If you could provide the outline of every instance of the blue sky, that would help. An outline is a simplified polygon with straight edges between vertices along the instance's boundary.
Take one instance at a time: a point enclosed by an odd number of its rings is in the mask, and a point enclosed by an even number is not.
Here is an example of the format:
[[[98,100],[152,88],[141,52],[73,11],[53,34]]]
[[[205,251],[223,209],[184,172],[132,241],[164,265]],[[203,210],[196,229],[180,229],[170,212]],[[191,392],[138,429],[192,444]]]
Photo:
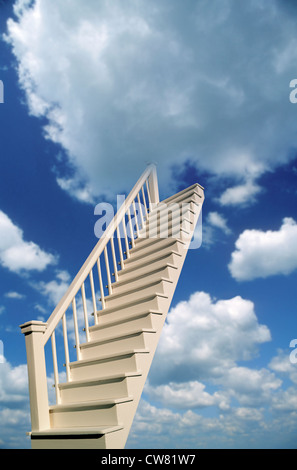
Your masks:
[[[177,0],[153,0],[97,1],[19,0],[0,3],[0,78],[4,85],[4,103],[0,105],[1,166],[0,175],[0,333],[4,354],[0,368],[0,448],[27,448],[31,445],[25,434],[30,428],[25,343],[18,325],[32,319],[46,320],[97,240],[94,234],[94,207],[101,201],[113,201],[116,194],[128,193],[149,162],[157,163],[161,198],[197,182],[205,187],[202,247],[189,252],[127,445],[131,448],[296,448],[297,428],[297,365],[290,360],[290,341],[297,337],[297,210],[297,105],[290,101],[290,82],[297,77],[297,6],[293,1]]]

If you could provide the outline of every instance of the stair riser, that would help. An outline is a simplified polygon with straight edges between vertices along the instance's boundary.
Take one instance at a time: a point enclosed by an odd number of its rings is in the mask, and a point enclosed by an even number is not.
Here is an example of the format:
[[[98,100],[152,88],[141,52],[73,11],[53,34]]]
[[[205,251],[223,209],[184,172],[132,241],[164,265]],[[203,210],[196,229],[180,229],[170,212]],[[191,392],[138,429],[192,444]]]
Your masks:
[[[133,396],[136,391],[139,377],[128,377],[110,381],[101,382],[93,384],[89,382],[82,386],[69,386],[61,390],[61,399],[63,404],[72,403],[79,403],[91,400],[118,398],[125,396]]]
[[[70,437],[50,438],[41,439],[31,438],[31,447],[33,450],[54,449],[52,450],[61,449],[82,449],[107,449],[116,448],[109,445],[107,439],[109,439],[109,435],[104,435],[99,437],[94,438],[90,437],[85,439],[83,436],[79,439]],[[115,437],[111,436],[115,441]],[[118,434],[116,433],[110,433],[113,434]]]
[[[141,368],[139,364],[142,360],[138,356],[142,356],[142,354],[134,354],[127,356],[121,356],[118,358],[111,360],[94,362],[75,367],[71,366],[71,376],[72,380],[83,380],[88,379],[99,378],[100,376],[116,374],[116,373],[135,372]]]
[[[142,349],[149,348],[151,344],[154,333],[142,333],[134,336],[126,337],[119,340],[92,346],[85,347],[81,349],[82,359],[91,359],[100,357],[100,355],[105,354],[111,354],[118,353],[126,351],[130,349]]]
[[[126,292],[128,288],[131,289],[142,287],[145,283],[152,282],[159,280],[163,277],[172,280],[174,275],[176,271],[176,269],[169,267],[166,268],[153,273],[146,276],[135,278],[134,276],[134,280],[124,284],[117,286],[115,282],[113,289],[113,293],[116,294],[124,292]]]
[[[140,313],[150,309],[163,311],[168,302],[168,298],[158,297],[160,296],[149,299],[144,302],[134,304],[129,307],[127,307],[113,311],[109,313],[105,313],[105,311],[100,312],[99,317],[98,315],[100,325],[107,323],[121,319],[121,320],[125,318],[130,315]]]
[[[134,331],[139,328],[153,328],[154,330],[156,324],[158,323],[156,317],[159,317],[160,315],[149,314],[138,318],[119,324],[108,326],[104,328],[94,328],[90,329],[90,340],[102,340],[109,337],[113,334],[117,334],[120,331],[122,334],[127,333]]]
[[[111,296],[106,298],[106,308],[112,308],[122,304],[123,303],[136,301],[138,297],[143,297],[153,295],[157,292],[167,295],[172,289],[172,283],[165,281],[159,281],[159,282],[147,287],[143,288],[139,288],[135,291],[130,293],[123,293],[123,295],[114,298]]]
[[[100,409],[95,409],[76,411],[63,411],[52,413],[50,413],[50,422],[52,428],[59,428],[81,426],[95,426],[99,423],[104,423],[107,425],[117,425],[117,414],[115,406],[107,406]]]

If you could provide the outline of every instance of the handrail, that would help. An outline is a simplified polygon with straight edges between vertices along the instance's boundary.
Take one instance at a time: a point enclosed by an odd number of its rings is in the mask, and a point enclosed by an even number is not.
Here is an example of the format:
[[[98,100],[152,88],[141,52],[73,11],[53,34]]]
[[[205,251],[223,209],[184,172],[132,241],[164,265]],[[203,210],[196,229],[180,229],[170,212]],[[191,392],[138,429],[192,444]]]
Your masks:
[[[159,198],[157,181],[156,168],[154,165],[149,165],[141,176],[108,226],[104,234],[98,242],[88,257],[72,282],[64,295],[52,313],[48,320],[46,329],[43,337],[45,346],[66,311],[69,307],[99,258],[104,251],[108,243],[113,236],[126,214],[134,200],[143,189],[144,183],[149,187],[148,198],[151,203],[159,203]],[[95,311],[93,315],[97,315]]]

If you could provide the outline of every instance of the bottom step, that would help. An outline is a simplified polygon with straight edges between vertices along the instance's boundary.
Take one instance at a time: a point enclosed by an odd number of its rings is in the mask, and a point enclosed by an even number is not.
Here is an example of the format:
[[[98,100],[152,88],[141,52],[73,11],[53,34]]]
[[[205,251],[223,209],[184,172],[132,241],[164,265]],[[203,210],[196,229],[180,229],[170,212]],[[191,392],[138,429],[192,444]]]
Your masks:
[[[121,448],[121,432],[124,428],[121,426],[102,426],[98,427],[84,427],[70,428],[50,429],[28,433],[31,435],[31,441],[32,449],[92,449]]]

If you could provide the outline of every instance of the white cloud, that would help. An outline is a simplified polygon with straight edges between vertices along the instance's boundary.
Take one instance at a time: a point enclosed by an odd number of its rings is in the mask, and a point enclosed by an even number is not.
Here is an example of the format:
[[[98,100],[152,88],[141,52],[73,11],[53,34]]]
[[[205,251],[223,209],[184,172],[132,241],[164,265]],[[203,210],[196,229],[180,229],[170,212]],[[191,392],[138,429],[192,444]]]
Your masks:
[[[155,357],[131,431],[128,441],[128,448],[137,448],[144,441],[149,448],[222,448],[273,448],[280,446],[294,446],[297,421],[296,406],[296,393],[284,379],[296,379],[292,367],[288,367],[289,358],[281,350],[266,368],[249,367],[248,361],[255,358],[259,345],[271,340],[270,332],[265,325],[260,325],[255,314],[253,303],[240,297],[235,297],[228,300],[215,300],[203,292],[195,292],[188,301],[181,302],[169,312]],[[247,365],[243,366],[241,361],[246,361]]]
[[[21,299],[25,298],[25,295],[21,294],[17,292],[11,291],[12,292],[7,292],[5,295],[6,298],[15,299]]]
[[[150,374],[150,384],[176,382],[178,376],[181,383],[196,380],[202,381],[208,379],[221,378],[229,369],[236,367],[237,361],[250,359],[255,356],[259,345],[271,340],[270,332],[267,326],[259,324],[254,309],[254,305],[251,301],[244,299],[239,296],[226,300],[214,300],[206,292],[196,292],[186,301],[180,302],[169,312],[156,353],[158,358],[153,364]]]
[[[248,205],[252,204],[255,200],[255,196],[261,192],[261,188],[256,183],[250,180],[243,184],[228,188],[222,194],[219,199],[220,204],[224,206],[233,205]]]
[[[67,271],[58,271],[56,274],[56,279],[46,282],[42,281],[36,284],[33,284],[33,287],[37,288],[48,300],[51,305],[56,305],[60,301],[67,290],[69,286],[70,276]],[[36,308],[41,311],[39,307]]]
[[[283,219],[283,222],[279,230],[275,231],[269,230],[265,232],[260,230],[246,230],[240,235],[235,244],[235,250],[232,254],[229,269],[233,277],[239,281],[250,280],[257,278],[264,278],[274,275],[288,275],[297,269],[297,225],[294,219],[288,217]]]
[[[230,235],[232,231],[228,226],[227,221],[223,215],[215,211],[208,214],[202,226],[202,247],[208,249],[215,243],[222,241],[222,231],[226,235]]]
[[[0,211],[0,264],[5,267],[14,272],[28,271],[32,270],[43,271],[48,265],[56,263],[57,260],[55,256],[42,250],[36,243],[24,241],[22,230],[11,221],[11,220],[4,212]]]
[[[290,355],[292,351],[292,350],[285,351],[281,349],[279,349],[277,355],[272,358],[269,364],[269,367],[274,371],[278,373],[279,375],[287,377],[294,383],[297,384],[297,369],[296,364],[292,364],[290,360]]]
[[[220,214],[219,213],[214,211],[209,213],[207,219],[208,223],[213,226],[222,230],[224,233],[229,234],[231,233],[231,231],[227,224],[227,220]]]
[[[67,192],[73,197],[84,203],[94,203],[95,201],[93,197],[92,192],[88,186],[86,185],[82,186],[76,179],[72,178],[60,178],[58,176],[56,180],[61,189],[65,190]]]
[[[229,390],[231,396],[236,398],[241,405],[253,407],[258,406],[263,406],[271,401],[271,399],[275,390],[279,389],[282,384],[282,380],[275,376],[275,374],[264,368],[258,370],[240,366],[236,366],[228,370],[224,375],[224,387]]]
[[[180,409],[187,408],[195,408],[206,407],[215,405],[219,405],[219,395],[213,396],[205,391],[205,385],[196,381],[190,381],[185,383],[179,383],[171,382],[165,385],[153,386],[146,385],[145,392],[153,400],[157,400],[168,407],[176,407]]]
[[[148,161],[157,161],[162,188],[170,189],[171,180],[170,165],[175,164],[179,167],[188,159],[200,170],[206,170],[218,175],[233,176],[236,187],[227,189],[221,198],[222,205],[246,202],[259,191],[255,177],[289,159],[289,151],[295,142],[296,118],[295,108],[289,102],[289,82],[295,74],[294,62],[287,59],[294,48],[296,25],[293,15],[288,15],[285,3],[274,0],[265,5],[265,16],[259,2],[245,3],[239,10],[237,3],[230,0],[208,2],[204,0],[189,6],[169,0],[163,2],[139,0],[104,2],[74,0],[70,2],[36,0],[32,9],[30,1],[18,0],[15,6],[19,20],[9,20],[7,37],[17,58],[20,83],[25,92],[29,109],[33,115],[46,118],[45,135],[63,147],[73,172],[71,176],[61,167],[57,183],[72,195],[83,201],[92,201],[97,194],[130,189]]]

